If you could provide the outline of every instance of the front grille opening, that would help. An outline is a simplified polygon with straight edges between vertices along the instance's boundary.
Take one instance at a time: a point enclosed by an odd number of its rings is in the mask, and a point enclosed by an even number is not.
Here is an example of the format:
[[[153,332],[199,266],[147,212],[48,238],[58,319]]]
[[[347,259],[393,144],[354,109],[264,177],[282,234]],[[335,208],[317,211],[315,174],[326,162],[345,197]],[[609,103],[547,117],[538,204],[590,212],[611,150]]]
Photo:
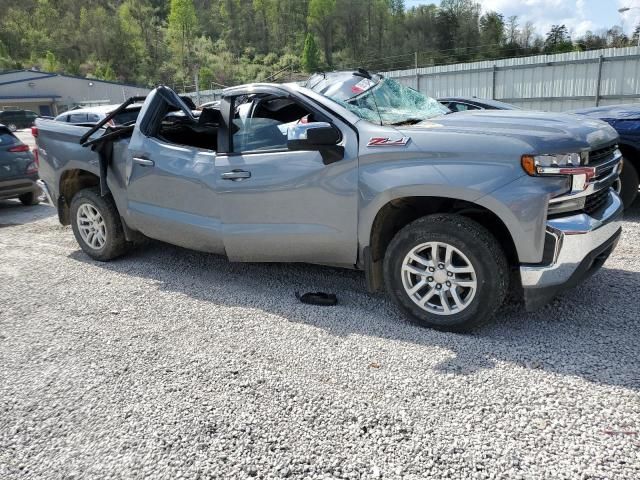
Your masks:
[[[596,212],[606,204],[608,199],[610,188],[605,188],[586,197],[584,209],[584,212],[588,214],[592,214]]]
[[[585,197],[570,199],[562,202],[551,204],[549,205],[548,214],[548,218],[555,218],[572,214],[585,213],[589,215],[592,215],[597,212],[607,204],[609,194],[612,188],[605,188]]]
[[[618,149],[618,144],[613,144],[608,146],[598,149],[589,152],[589,165],[592,166],[599,163],[612,159],[616,150]]]

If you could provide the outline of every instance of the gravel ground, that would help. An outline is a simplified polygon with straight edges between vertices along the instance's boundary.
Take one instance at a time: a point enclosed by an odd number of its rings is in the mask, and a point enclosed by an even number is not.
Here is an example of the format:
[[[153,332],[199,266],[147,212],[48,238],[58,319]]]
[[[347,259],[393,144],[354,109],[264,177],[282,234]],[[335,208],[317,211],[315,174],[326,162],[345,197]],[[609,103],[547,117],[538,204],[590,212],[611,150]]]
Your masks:
[[[598,275],[533,315],[515,305],[504,307],[494,322],[471,336],[423,330],[404,321],[384,297],[367,294],[361,273],[306,265],[231,264],[219,257],[154,243],[110,264],[95,263],[80,251],[69,228],[58,225],[51,207],[26,208],[13,201],[0,204],[0,479],[63,478],[343,478],[640,479],[640,301],[640,203],[628,217],[620,246]],[[336,307],[315,307],[297,303],[293,291],[336,291],[341,303]]]

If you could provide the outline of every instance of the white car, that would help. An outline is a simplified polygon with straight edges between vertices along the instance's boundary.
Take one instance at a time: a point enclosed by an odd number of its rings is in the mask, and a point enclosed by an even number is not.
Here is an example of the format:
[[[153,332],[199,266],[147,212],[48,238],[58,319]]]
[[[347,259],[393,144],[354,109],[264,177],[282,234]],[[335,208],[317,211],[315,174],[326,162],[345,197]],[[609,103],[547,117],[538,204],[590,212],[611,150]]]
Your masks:
[[[91,107],[74,109],[58,115],[54,120],[74,124],[96,124],[120,106],[118,105],[103,105]],[[140,104],[135,104],[130,106],[127,110],[116,115],[112,120],[113,125],[123,125],[130,122],[135,122],[141,106]]]

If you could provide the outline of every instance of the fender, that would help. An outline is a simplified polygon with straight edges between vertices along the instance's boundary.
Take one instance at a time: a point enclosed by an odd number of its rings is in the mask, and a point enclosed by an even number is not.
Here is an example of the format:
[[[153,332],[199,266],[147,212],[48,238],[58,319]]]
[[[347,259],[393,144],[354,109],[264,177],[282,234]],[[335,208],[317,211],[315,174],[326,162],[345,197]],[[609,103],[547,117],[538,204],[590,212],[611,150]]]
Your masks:
[[[527,176],[520,168],[513,168],[513,164],[497,163],[473,169],[473,174],[460,175],[461,164],[453,161],[448,165],[419,162],[396,161],[387,163],[361,167],[360,178],[361,205],[358,231],[359,239],[359,258],[365,259],[365,249],[369,246],[373,224],[379,211],[391,201],[409,197],[437,197],[473,203],[495,214],[510,231],[518,254],[519,261],[523,263],[539,263],[542,259],[546,219],[547,204],[550,198],[566,189],[566,178],[541,179]],[[412,184],[403,184],[407,178],[412,178]]]

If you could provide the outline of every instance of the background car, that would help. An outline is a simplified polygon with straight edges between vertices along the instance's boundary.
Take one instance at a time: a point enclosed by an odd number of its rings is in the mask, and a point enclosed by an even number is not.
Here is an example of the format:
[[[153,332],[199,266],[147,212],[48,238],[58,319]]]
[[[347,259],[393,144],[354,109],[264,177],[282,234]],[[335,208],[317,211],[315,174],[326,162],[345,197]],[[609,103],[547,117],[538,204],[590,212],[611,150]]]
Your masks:
[[[104,105],[82,108],[73,109],[63,113],[53,119],[57,121],[69,123],[76,125],[93,125],[101,121],[118,108],[121,104],[112,104],[110,105]],[[142,106],[142,103],[134,103],[126,108],[126,110],[115,115],[109,123],[113,126],[131,124],[135,122]],[[197,109],[191,98],[186,96],[179,97],[193,110]]]
[[[491,99],[483,99],[475,97],[446,97],[438,99],[439,102],[449,108],[453,112],[458,112],[474,110],[521,110],[517,106]]]
[[[83,108],[74,109],[63,113],[54,118],[57,121],[65,122],[78,125],[87,124],[96,124],[121,105],[105,105]],[[133,105],[125,111],[118,114],[113,118],[113,125],[121,125],[135,121],[140,109],[140,105]]]
[[[595,107],[571,111],[572,113],[589,116],[609,123],[620,134],[619,146],[624,158],[624,163],[618,186],[619,193],[627,209],[637,197],[640,182],[639,178],[640,166],[640,105],[614,105],[612,106]]]
[[[15,132],[18,129],[31,127],[38,116],[35,112],[27,110],[5,110],[0,112],[0,123],[4,124],[11,132]]]
[[[38,203],[41,192],[36,182],[38,178],[38,166],[34,156],[27,145],[22,142],[11,132],[7,126],[0,125],[0,200],[12,198],[18,198],[24,205],[34,205]]]

